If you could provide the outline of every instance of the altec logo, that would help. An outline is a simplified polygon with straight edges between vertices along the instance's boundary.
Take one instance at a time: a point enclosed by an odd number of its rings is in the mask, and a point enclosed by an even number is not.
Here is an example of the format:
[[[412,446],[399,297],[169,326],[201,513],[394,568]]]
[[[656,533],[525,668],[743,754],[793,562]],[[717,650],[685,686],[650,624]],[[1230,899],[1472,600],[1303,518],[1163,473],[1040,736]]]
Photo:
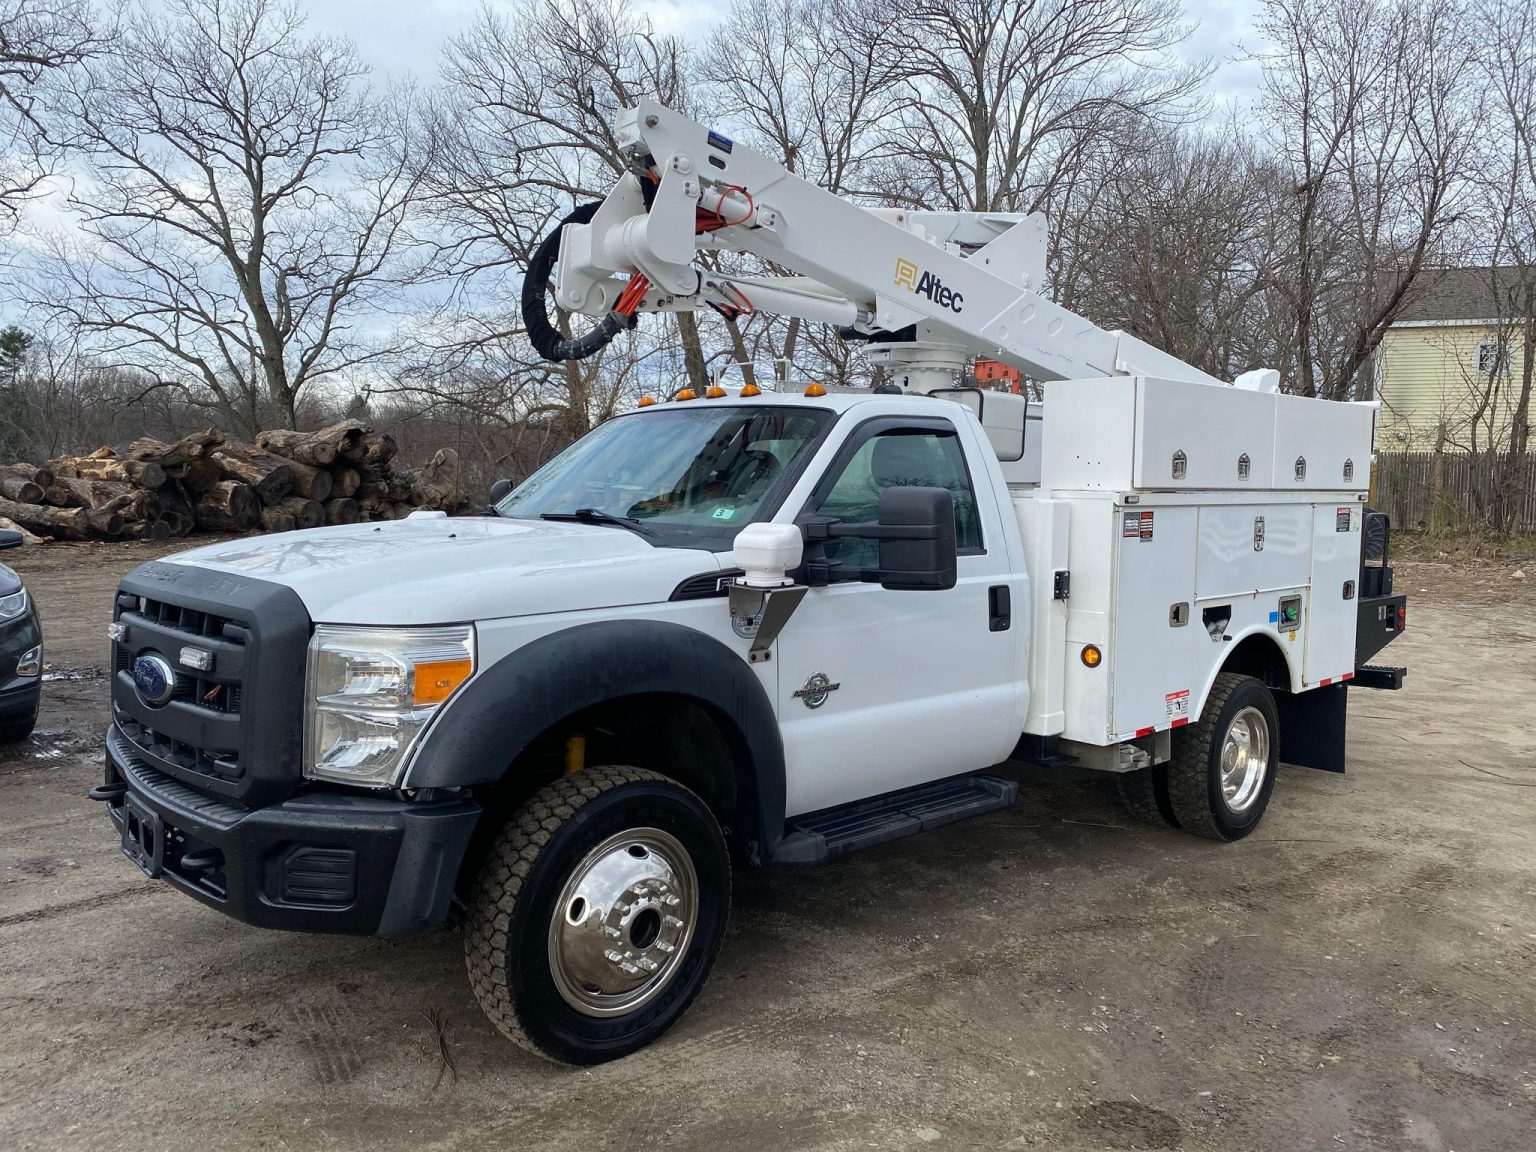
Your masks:
[[[927,272],[920,272],[916,264],[903,258],[897,258],[894,282],[896,286],[926,297],[939,306],[960,314],[963,306],[963,295],[945,287],[939,278]]]

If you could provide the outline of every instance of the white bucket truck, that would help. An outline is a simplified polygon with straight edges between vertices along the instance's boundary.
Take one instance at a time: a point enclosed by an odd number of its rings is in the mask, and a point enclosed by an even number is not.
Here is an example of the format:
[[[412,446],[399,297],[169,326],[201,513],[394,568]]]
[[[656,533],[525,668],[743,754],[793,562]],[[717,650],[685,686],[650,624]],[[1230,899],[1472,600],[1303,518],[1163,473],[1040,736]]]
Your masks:
[[[1012,804],[1017,783],[985,769],[1014,757],[1112,771],[1135,814],[1230,841],[1253,830],[1271,800],[1279,760],[1342,771],[1348,686],[1397,687],[1403,671],[1366,663],[1406,622],[1385,555],[1385,522],[1366,512],[1374,407],[1280,396],[1264,372],[1224,385],[1124,334],[1104,332],[1039,296],[1041,230],[1036,218],[868,211],[840,201],[662,106],[643,101],[620,124],[632,173],[551,235],[529,275],[529,332],[546,356],[587,356],[647,309],[761,308],[839,324],[888,370],[889,388],[855,393],[687,390],[604,423],[515,489],[497,491],[492,516],[336,527],[211,545],[142,566],[123,580],[113,616],[113,714],[101,787],[125,851],[144,871],[233,916],[264,927],[395,936],[436,927],[461,905],[470,983],[489,1017],[512,1039],[560,1061],[611,1060],[652,1041],[680,1015],[706,980],[726,926],[732,866],[814,862]],[[960,383],[968,359],[983,354],[1047,381],[1043,406]],[[556,300],[600,320],[588,335],[567,340],[543,316],[543,286],[558,260]],[[797,274],[747,277],[695,264],[701,250],[753,253]]]

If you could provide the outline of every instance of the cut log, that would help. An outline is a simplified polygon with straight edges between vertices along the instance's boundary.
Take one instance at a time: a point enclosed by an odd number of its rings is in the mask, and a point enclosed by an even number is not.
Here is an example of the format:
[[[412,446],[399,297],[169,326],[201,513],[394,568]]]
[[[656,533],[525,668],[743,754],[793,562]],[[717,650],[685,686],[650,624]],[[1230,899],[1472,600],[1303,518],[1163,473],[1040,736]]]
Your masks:
[[[364,439],[372,430],[368,425],[354,421],[342,421],[310,434],[314,439],[330,443],[335,446],[338,457],[346,461],[359,462],[365,458],[367,447]]]
[[[82,508],[67,509],[19,503],[0,497],[0,516],[14,521],[31,531],[63,538],[82,539],[89,536],[91,528],[86,510]]]
[[[149,488],[158,488],[167,479],[163,466],[153,462],[118,459],[94,455],[86,457],[66,458],[49,462],[49,467],[59,478],[97,479],[133,483]]]
[[[352,497],[356,495],[362,483],[362,473],[356,468],[336,468],[332,473],[333,480],[332,497]]]
[[[0,529],[16,532],[22,535],[24,544],[29,545],[39,544],[47,542],[47,537],[36,535],[14,521],[4,517],[0,517]]]
[[[152,521],[137,523],[130,526],[130,535],[135,539],[160,541],[167,540],[173,535],[170,524],[164,518]]]
[[[397,454],[397,444],[393,436],[386,433],[370,433],[364,437],[364,448],[363,461],[370,470],[381,473]]]
[[[389,517],[394,520],[403,520],[417,509],[407,502],[397,502],[388,506],[389,512]]]
[[[440,449],[426,465],[408,474],[410,487],[410,502],[419,507],[437,510],[453,510],[459,501],[459,456],[453,449]]]
[[[43,499],[39,502],[56,507],[76,507],[83,506],[80,498],[69,488],[62,483],[60,479],[56,479],[44,489]],[[67,480],[72,478],[65,477],[61,479]]]
[[[324,467],[330,465],[337,457],[337,444],[316,434],[286,430],[272,430],[259,433],[255,439],[259,448],[313,467]]]
[[[194,492],[206,492],[222,479],[222,474],[216,461],[209,457],[189,461],[178,470],[180,479]]]
[[[45,489],[34,481],[11,475],[0,475],[0,496],[25,504],[39,504],[43,502]]]
[[[298,527],[294,516],[285,511],[275,508],[268,507],[261,510],[261,522],[263,527],[267,532],[276,533],[293,531]]]
[[[212,457],[228,480],[237,481],[248,486],[264,505],[275,505],[292,491],[294,483],[294,467],[291,462],[279,456],[243,445],[227,444],[214,452]]]
[[[337,497],[325,504],[325,524],[332,525],[353,524],[358,522],[360,517],[359,507],[355,500],[343,497]]]
[[[86,514],[90,527],[99,535],[110,537],[115,537],[122,534],[125,524],[123,517],[118,513],[109,509],[85,509]]]
[[[253,489],[243,483],[225,480],[200,497],[193,511],[198,525],[206,529],[218,531],[250,531],[260,523],[260,502]]]
[[[164,467],[183,465],[190,461],[205,458],[212,449],[224,443],[226,438],[221,430],[209,429],[204,431],[190,434],[172,443],[166,443],[152,437],[143,437],[130,444],[126,452],[126,459],[157,463]]]
[[[125,520],[150,521],[160,518],[161,510],[160,496],[155,491],[115,481],[94,480],[63,477],[49,490],[50,494],[66,493],[71,497],[70,504],[83,506],[93,510],[106,510],[119,513]]]
[[[295,496],[289,497],[272,506],[294,518],[297,528],[306,529],[316,527],[324,523],[325,517],[324,506],[318,502]]]
[[[0,475],[10,476],[31,481],[45,489],[54,481],[54,473],[47,467],[38,467],[24,463],[13,463],[0,466]]]
[[[162,511],[160,522],[165,523],[168,527],[170,535],[178,538],[188,535],[196,528],[196,522],[194,516],[188,512],[183,512],[178,510]]]
[[[334,486],[334,479],[331,471],[292,461],[290,465],[294,474],[293,494],[322,503],[331,497]]]

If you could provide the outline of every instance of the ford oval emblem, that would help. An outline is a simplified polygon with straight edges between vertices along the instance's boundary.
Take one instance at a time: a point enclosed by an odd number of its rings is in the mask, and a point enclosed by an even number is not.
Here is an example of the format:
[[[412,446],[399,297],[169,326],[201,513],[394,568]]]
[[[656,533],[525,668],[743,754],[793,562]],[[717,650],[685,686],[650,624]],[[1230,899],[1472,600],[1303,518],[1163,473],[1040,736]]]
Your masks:
[[[152,653],[139,656],[132,665],[132,676],[136,692],[142,702],[151,707],[161,707],[171,700],[174,693],[176,682],[175,670],[164,657]]]

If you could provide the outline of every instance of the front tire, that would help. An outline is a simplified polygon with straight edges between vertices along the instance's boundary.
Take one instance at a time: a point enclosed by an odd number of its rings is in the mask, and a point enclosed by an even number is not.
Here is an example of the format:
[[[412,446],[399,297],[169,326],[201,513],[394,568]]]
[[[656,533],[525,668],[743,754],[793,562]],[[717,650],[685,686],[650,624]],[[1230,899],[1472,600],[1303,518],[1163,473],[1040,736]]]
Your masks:
[[[1186,831],[1217,840],[1233,841],[1248,835],[1260,823],[1273,792],[1279,760],[1279,726],[1277,709],[1270,689],[1257,679],[1232,673],[1219,673],[1198,722],[1175,731],[1172,736],[1172,757],[1167,766],[1169,800],[1178,825]]]
[[[507,822],[493,843],[478,880],[464,934],[468,975],[479,1004],[499,1030],[516,1043],[549,1059],[577,1064],[593,1064],[625,1056],[656,1039],[681,1016],[706,981],[722,940],[729,910],[730,870],[727,849],[717,821],[695,794],[667,777],[633,767],[603,765],[562,778],[540,790]]]

